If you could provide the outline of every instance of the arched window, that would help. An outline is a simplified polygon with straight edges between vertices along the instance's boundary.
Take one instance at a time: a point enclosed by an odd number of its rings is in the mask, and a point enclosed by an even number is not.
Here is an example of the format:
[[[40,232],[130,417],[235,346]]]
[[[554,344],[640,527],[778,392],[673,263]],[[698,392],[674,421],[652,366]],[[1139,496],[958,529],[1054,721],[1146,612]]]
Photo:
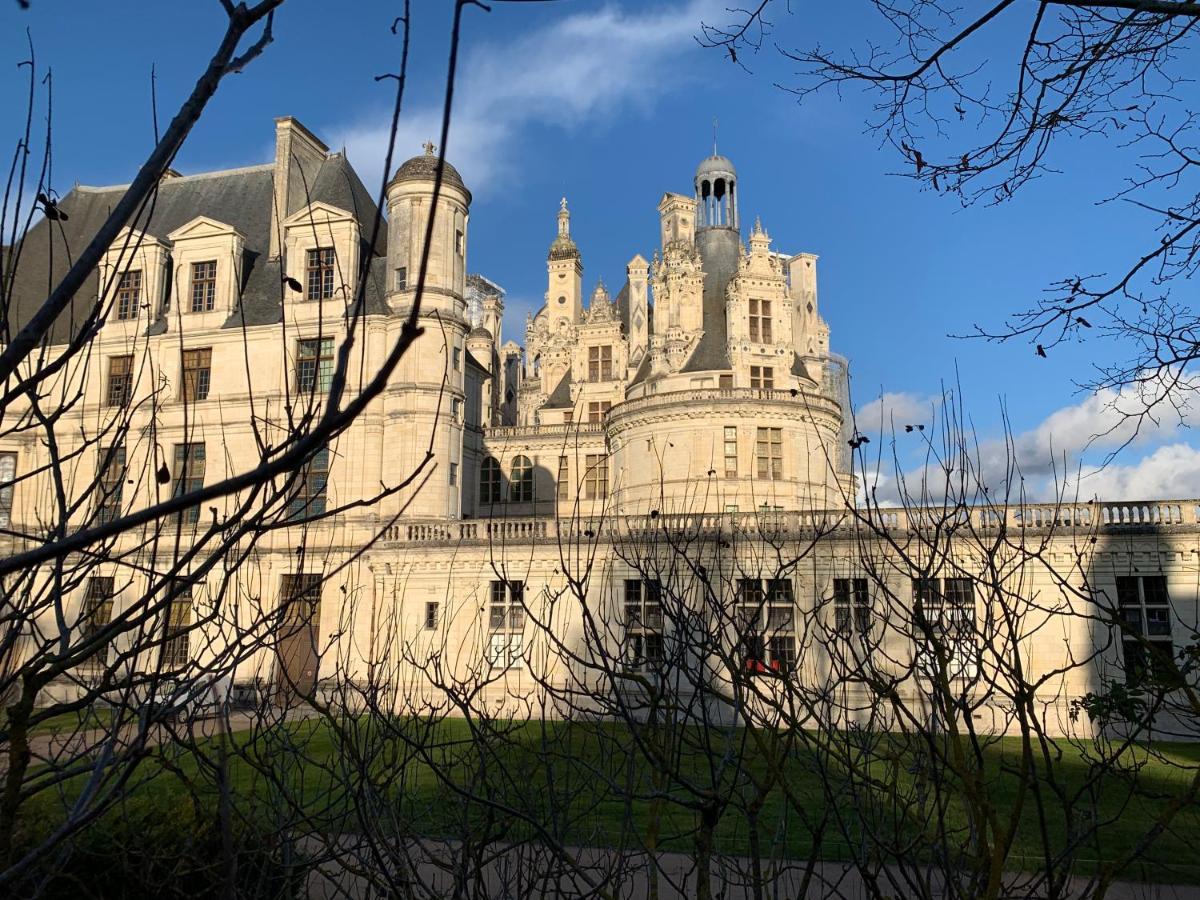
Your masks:
[[[498,462],[495,458],[488,456],[482,463],[480,475],[480,503],[485,504],[499,503],[502,499],[501,488],[501,470]]]
[[[509,501],[514,502],[531,502],[533,498],[533,465],[527,456],[518,456],[513,460],[510,472]]]

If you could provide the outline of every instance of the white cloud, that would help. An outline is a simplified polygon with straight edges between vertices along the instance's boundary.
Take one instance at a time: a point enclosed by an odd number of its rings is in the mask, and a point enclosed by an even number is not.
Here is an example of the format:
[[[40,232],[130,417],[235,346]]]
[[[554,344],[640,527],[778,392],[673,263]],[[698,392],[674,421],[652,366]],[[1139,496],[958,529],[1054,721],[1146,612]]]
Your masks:
[[[678,60],[696,46],[693,39],[703,19],[723,11],[722,0],[688,0],[670,5],[637,5],[635,12],[611,6],[564,16],[502,45],[485,42],[465,45],[447,154],[474,192],[480,193],[513,163],[518,135],[533,123],[568,128],[626,107],[650,109],[656,100],[687,77]],[[332,130],[335,141],[345,146],[358,171],[372,189],[378,184],[389,135],[388,126],[373,118]],[[441,105],[418,107],[402,114],[396,141],[397,160],[401,162],[441,131]]]
[[[892,436],[909,495],[918,503],[923,492],[938,503],[948,478],[960,489],[986,485],[992,497],[999,500],[1010,490],[1011,499],[1050,500],[1060,493],[1067,499],[1151,499],[1157,497],[1192,497],[1200,493],[1200,449],[1189,445],[1184,436],[1196,417],[1185,401],[1198,384],[1185,382],[1171,393],[1179,406],[1166,403],[1147,418],[1133,415],[1143,408],[1142,400],[1154,396],[1154,384],[1122,391],[1101,391],[1052,412],[1034,427],[1006,438],[998,436],[973,439],[968,429],[966,439],[971,444],[965,458],[954,453],[947,464],[946,418],[948,404],[952,420],[957,413],[950,393],[944,405],[938,398],[910,393],[888,393],[859,408],[856,418],[860,432],[882,438],[887,450],[866,455],[879,471],[868,471],[865,481],[873,485],[881,503],[899,500],[899,482],[890,450]],[[910,438],[903,425],[928,422],[925,434]]]
[[[1110,464],[1102,468],[1084,469],[1080,479],[1080,496],[1097,496],[1103,499],[1148,500],[1166,498],[1182,499],[1200,497],[1200,449],[1181,443],[1173,443],[1159,447],[1133,464]]]

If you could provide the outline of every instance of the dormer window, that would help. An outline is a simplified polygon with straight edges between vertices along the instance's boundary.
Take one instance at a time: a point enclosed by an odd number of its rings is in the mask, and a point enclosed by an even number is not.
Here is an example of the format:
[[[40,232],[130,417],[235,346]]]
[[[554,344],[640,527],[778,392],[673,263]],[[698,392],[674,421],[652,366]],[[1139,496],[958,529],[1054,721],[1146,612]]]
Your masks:
[[[762,343],[772,343],[771,301],[751,298],[749,302],[749,332],[751,341]]]
[[[407,289],[407,267],[402,266],[397,268],[395,271],[395,291],[402,291]]]
[[[122,320],[136,319],[141,301],[142,291],[142,270],[130,270],[121,274],[118,285],[117,294],[117,319]]]
[[[311,300],[319,300],[332,298],[334,290],[334,272],[335,252],[333,248],[317,248],[307,250],[306,285],[306,299]]]
[[[588,382],[612,381],[612,349],[611,345],[588,347]]]
[[[217,265],[215,260],[192,263],[191,272],[191,303],[190,308],[192,312],[206,312],[214,310],[215,304]]]

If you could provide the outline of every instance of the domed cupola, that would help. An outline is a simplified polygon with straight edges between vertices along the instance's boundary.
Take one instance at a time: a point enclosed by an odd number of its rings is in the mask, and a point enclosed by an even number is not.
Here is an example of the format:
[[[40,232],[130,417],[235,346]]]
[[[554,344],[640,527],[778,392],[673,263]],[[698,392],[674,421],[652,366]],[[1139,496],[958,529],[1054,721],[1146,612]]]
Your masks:
[[[424,153],[407,160],[398,168],[389,183],[389,187],[396,184],[415,181],[432,183],[436,181],[438,158],[432,143],[427,143],[424,147]],[[444,160],[442,170],[442,186],[456,188],[464,193],[467,205],[471,203],[471,194],[458,171],[449,161]]]
[[[714,145],[714,154],[703,160],[697,168],[694,181],[697,210],[697,228],[729,228],[736,231],[738,227],[736,188],[737,177],[735,168],[728,158],[715,153]]]

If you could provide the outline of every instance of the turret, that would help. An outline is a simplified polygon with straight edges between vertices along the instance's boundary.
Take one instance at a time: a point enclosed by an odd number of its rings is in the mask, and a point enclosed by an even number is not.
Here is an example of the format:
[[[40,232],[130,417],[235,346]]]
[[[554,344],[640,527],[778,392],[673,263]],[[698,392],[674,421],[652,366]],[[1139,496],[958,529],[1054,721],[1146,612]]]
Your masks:
[[[570,234],[570,215],[565,196],[561,201],[557,219],[557,235],[549,250],[547,263],[548,275],[548,286],[546,297],[549,333],[554,334],[562,321],[578,325],[582,316],[582,263],[580,254]]]
[[[649,264],[640,254],[634,257],[627,266],[627,276],[629,287],[629,329],[628,333],[630,366],[634,368],[639,365],[649,346],[649,325],[648,292]]]
[[[387,186],[388,223],[389,227],[388,250],[389,276],[388,295],[394,309],[410,305],[415,294],[422,257],[422,251],[432,205],[438,161],[433,144],[426,143],[423,155],[414,157],[401,165]],[[458,172],[449,162],[444,162],[425,280],[426,292],[422,299],[423,308],[431,311],[436,309],[443,315],[465,316],[467,230],[471,195]]]
[[[695,176],[695,196],[698,213],[697,227],[702,229],[709,228],[728,228],[736,232],[739,228],[736,185],[737,179],[735,168],[729,159],[715,154],[715,147],[714,154],[701,162]]]

